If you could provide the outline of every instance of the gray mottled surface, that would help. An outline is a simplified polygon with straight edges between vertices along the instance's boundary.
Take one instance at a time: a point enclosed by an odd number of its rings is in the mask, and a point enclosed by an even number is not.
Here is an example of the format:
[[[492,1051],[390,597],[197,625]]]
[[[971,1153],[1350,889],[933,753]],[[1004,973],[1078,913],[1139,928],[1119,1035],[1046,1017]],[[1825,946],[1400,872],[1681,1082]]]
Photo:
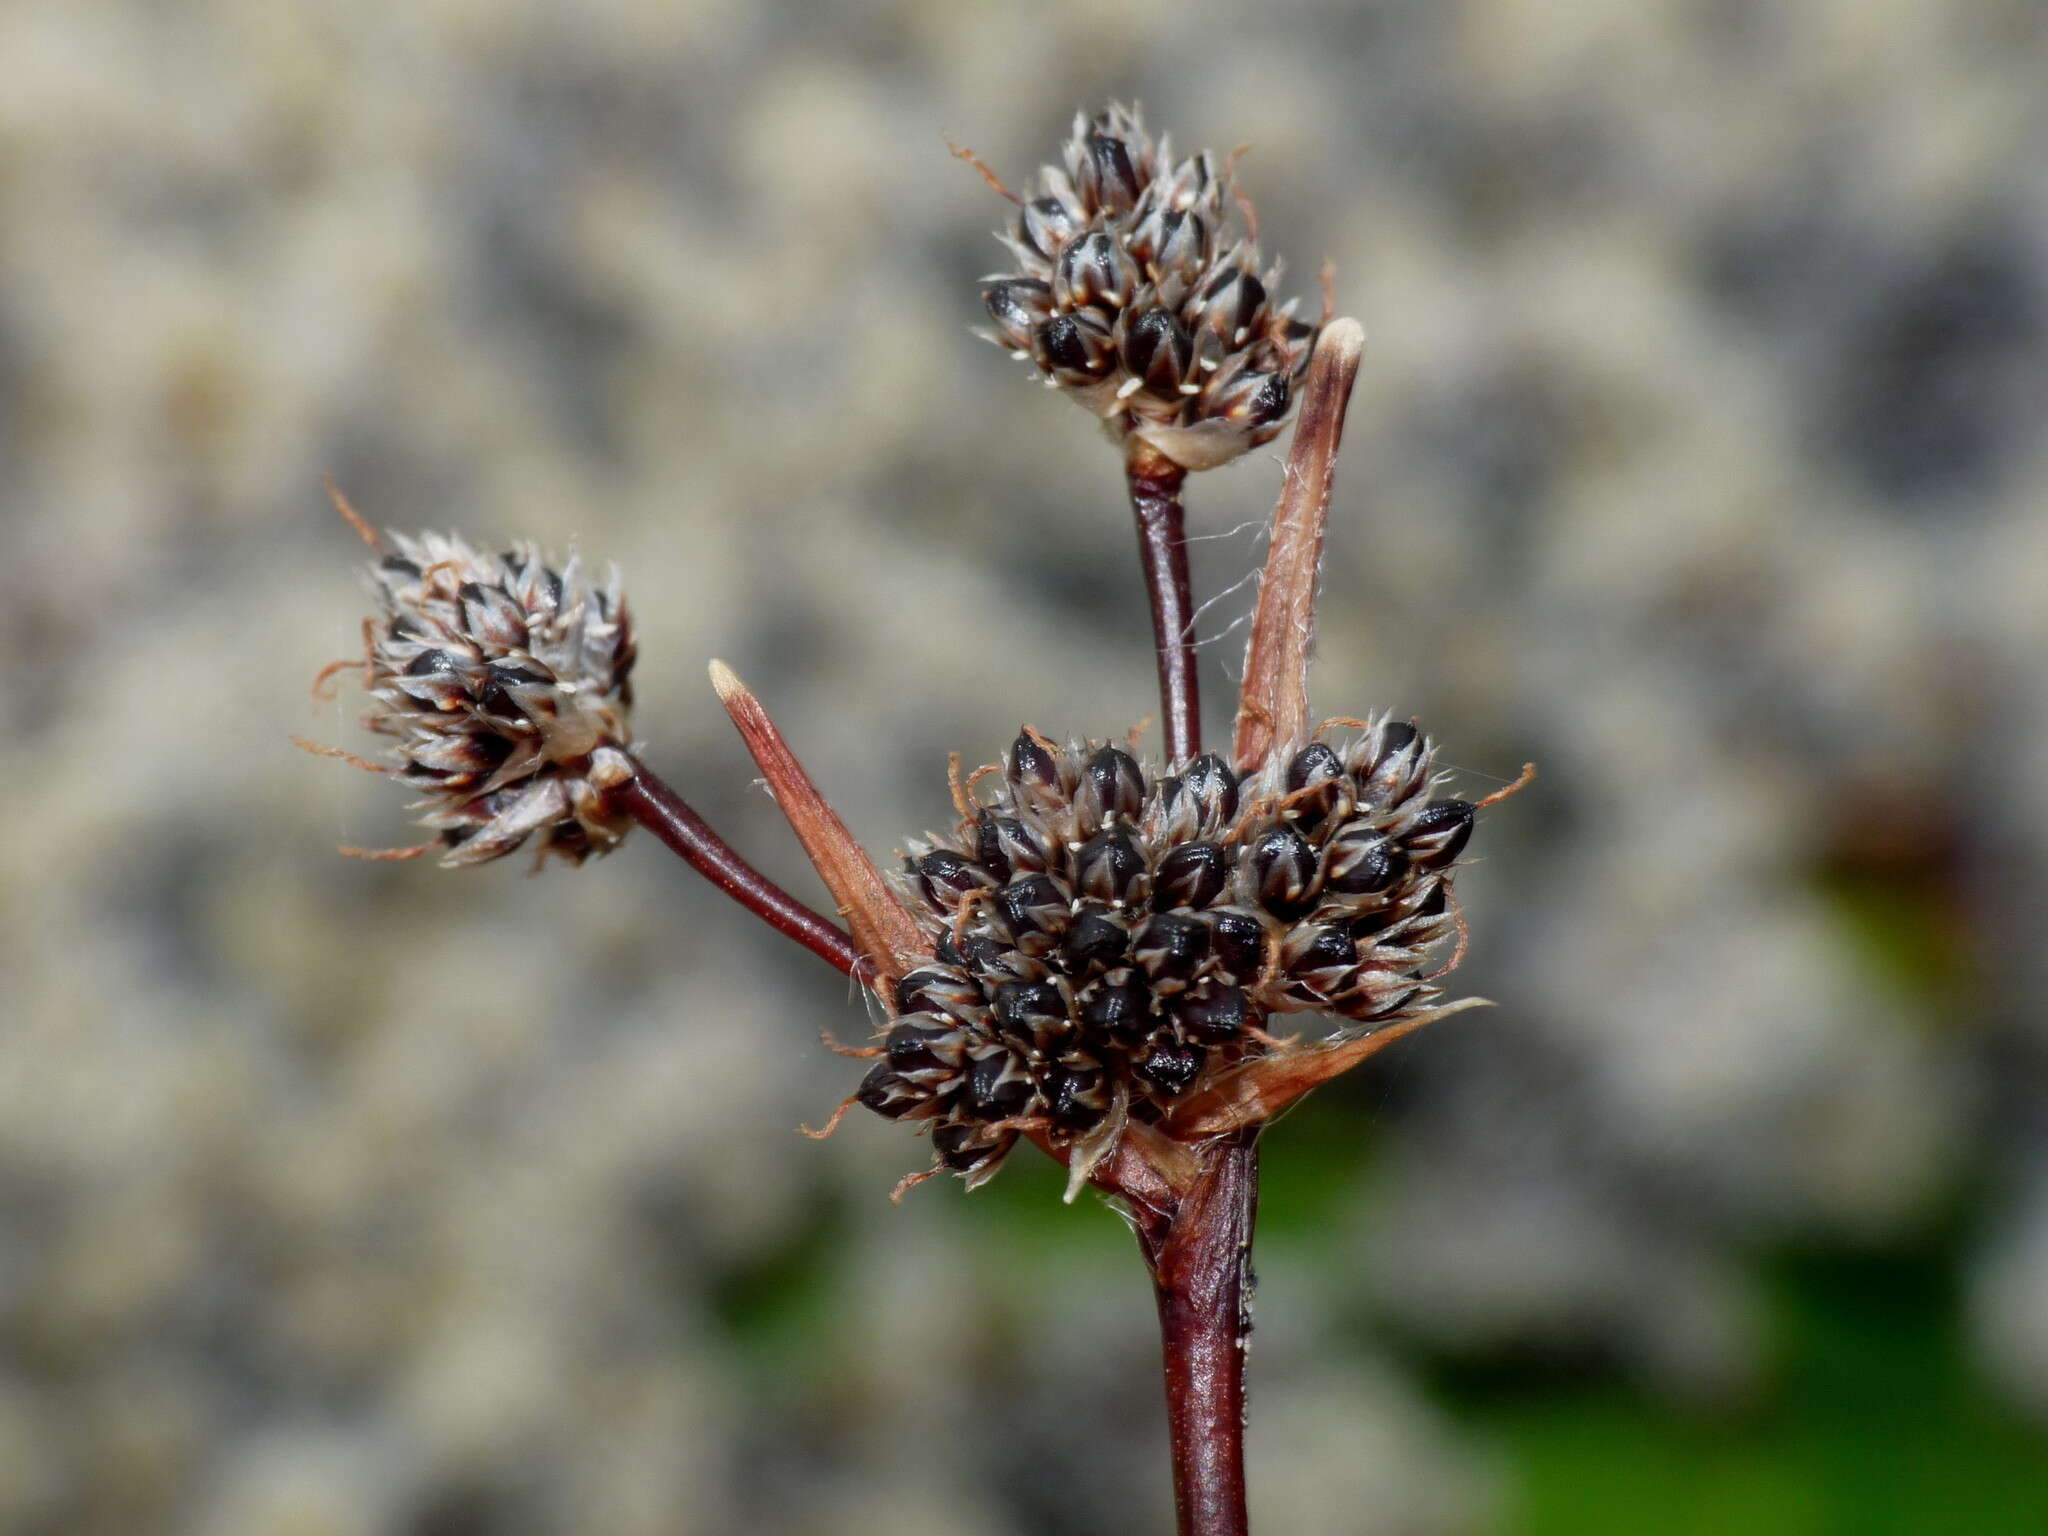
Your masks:
[[[1418,713],[1482,786],[1537,758],[1545,777],[1483,828],[1467,986],[1503,1004],[1405,1046],[1377,1160],[1325,1243],[1268,1257],[1252,1451],[1269,1530],[1450,1535],[1506,1518],[1501,1467],[1442,1417],[1397,1359],[1324,1347],[1325,1320],[1357,1305],[1448,1348],[1572,1342],[1681,1397],[1740,1393],[1758,1365],[1744,1254],[1787,1235],[1896,1236],[1973,1178],[1987,1187],[1971,1320],[1982,1364],[2021,1407],[2048,1414],[2048,991],[2038,944],[2048,827],[2048,32],[2027,0],[1275,6],[775,7],[619,0],[582,8],[28,1],[0,8],[0,763],[9,791],[0,880],[0,1531],[94,1533],[1087,1533],[1157,1528],[1166,1507],[1140,1274],[982,1223],[940,1186],[893,1210],[879,1196],[922,1149],[869,1121],[822,1149],[791,1135],[850,1083],[814,1030],[859,1026],[835,976],[782,954],[646,840],[582,872],[350,864],[332,846],[409,839],[383,785],[292,751],[290,733],[352,741],[347,705],[307,703],[306,680],[356,642],[358,548],[322,502],[327,472],[377,521],[531,536],[620,561],[644,625],[640,727],[660,765],[778,877],[804,879],[702,677],[721,654],[761,690],[857,832],[879,849],[945,816],[944,751],[992,756],[1018,724],[1110,735],[1150,709],[1151,665],[1113,457],[1078,415],[968,335],[1000,207],[940,135],[1022,179],[1080,104],[1133,95],[1184,144],[1245,142],[1265,240],[1307,285],[1326,254],[1371,337],[1331,537],[1317,706]],[[1266,453],[1197,483],[1198,579],[1213,593],[1248,569],[1279,472]],[[785,1354],[736,1340],[749,1291],[825,1231],[835,1314]],[[1844,887],[1920,914],[1905,965],[1843,917]],[[1236,637],[1210,649],[1211,725],[1221,725]]]

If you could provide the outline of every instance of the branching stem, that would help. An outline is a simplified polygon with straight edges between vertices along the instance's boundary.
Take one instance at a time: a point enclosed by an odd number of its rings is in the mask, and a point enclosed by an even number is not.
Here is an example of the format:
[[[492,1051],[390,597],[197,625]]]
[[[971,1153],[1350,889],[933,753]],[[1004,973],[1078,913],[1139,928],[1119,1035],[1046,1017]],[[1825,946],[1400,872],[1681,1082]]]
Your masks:
[[[619,806],[724,893],[780,933],[803,945],[845,974],[853,975],[862,958],[851,937],[838,925],[809,907],[758,871],[719,836],[679,795],[643,764],[636,764],[636,774],[612,792]]]
[[[1193,607],[1182,493],[1187,471],[1154,451],[1137,445],[1127,459],[1126,472],[1130,498],[1136,519],[1142,563],[1152,615],[1169,767],[1182,763],[1200,751],[1201,724]]]
[[[1140,1245],[1152,1273],[1161,1327],[1178,1536],[1245,1536],[1248,1530],[1243,1449],[1246,1408],[1244,1374],[1251,1327],[1253,1276],[1251,1257],[1258,1188],[1258,1129],[1253,1128],[1207,1144],[1198,1177],[1168,1213],[1131,1204]]]

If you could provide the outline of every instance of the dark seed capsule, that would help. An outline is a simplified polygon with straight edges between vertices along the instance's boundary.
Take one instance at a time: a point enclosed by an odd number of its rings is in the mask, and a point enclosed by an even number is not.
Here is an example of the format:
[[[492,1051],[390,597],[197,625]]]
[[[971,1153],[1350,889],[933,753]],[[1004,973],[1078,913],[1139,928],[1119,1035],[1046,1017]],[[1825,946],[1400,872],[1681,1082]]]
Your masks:
[[[957,1018],[977,1015],[985,1006],[985,997],[980,987],[972,978],[957,970],[934,967],[922,967],[905,974],[896,985],[897,1012],[899,1016],[920,1013],[938,1013]]]
[[[1305,908],[1317,867],[1316,853],[1302,836],[1290,827],[1276,827],[1262,834],[1252,845],[1249,855],[1252,894],[1269,910],[1282,917],[1295,915]]]
[[[998,1028],[1011,1037],[1026,1044],[1035,1042],[1040,1035],[1064,1027],[1067,1023],[1065,1002],[1058,988],[1048,983],[1013,982],[997,985],[993,998],[994,1017]]]
[[[1083,993],[1080,1011],[1083,1025],[1126,1045],[1141,1041],[1152,1032],[1151,993],[1145,985],[1124,973],[1123,979],[1106,978],[1095,983]]]
[[[1059,781],[1058,765],[1053,754],[1027,733],[1020,732],[1010,750],[1006,766],[1006,776],[1013,789],[1034,788],[1044,790],[1057,790]]]
[[[422,574],[421,566],[412,561],[399,555],[387,555],[380,561],[380,569],[388,574],[409,580],[417,580]]]
[[[1136,761],[1126,752],[1114,746],[1105,746],[1096,750],[1088,759],[1082,783],[1076,797],[1078,818],[1084,831],[1090,833],[1116,820],[1134,818],[1143,803],[1145,788],[1143,776]]]
[[[1053,291],[1056,302],[1067,309],[1097,306],[1121,310],[1135,293],[1138,275],[1134,264],[1115,236],[1099,229],[1074,240],[1062,250],[1055,265]]]
[[[953,851],[941,849],[929,853],[915,860],[913,866],[922,890],[933,907],[942,914],[951,913],[963,899],[974,892],[992,889],[997,883],[996,877],[978,864]]]
[[[1128,933],[1121,923],[1106,913],[1091,910],[1078,917],[1068,929],[1062,948],[1062,953],[1069,974],[1078,977],[1115,965],[1123,958],[1128,944]]]
[[[1013,875],[1043,871],[1049,867],[1050,855],[1040,835],[1025,821],[984,812],[980,819],[977,834],[977,849],[980,862],[1006,879]]]
[[[911,1082],[887,1063],[881,1061],[867,1073],[855,1095],[861,1104],[876,1113],[890,1119],[900,1118],[932,1098],[929,1091]]]
[[[511,690],[516,687],[548,684],[552,680],[540,672],[507,663],[492,663],[485,668],[486,679],[479,698],[481,705],[491,713],[505,716],[522,715],[526,712]]]
[[[1470,803],[1460,800],[1438,800],[1427,804],[1410,825],[1406,838],[1408,854],[1415,866],[1424,869],[1440,868],[1455,859],[1468,843],[1474,825],[1475,809]]]
[[[1227,763],[1215,753],[1204,753],[1193,760],[1182,775],[1185,789],[1199,809],[1204,833],[1210,835],[1218,833],[1236,817],[1239,801],[1238,779]]]
[[[1071,903],[1065,891],[1048,875],[1031,875],[1013,882],[1002,890],[997,897],[998,909],[1014,940],[1033,954],[1043,954],[1067,927],[1071,913]],[[1043,941],[1035,945],[1030,942],[1033,938]]]
[[[1337,755],[1327,744],[1315,742],[1298,752],[1288,765],[1285,777],[1287,795],[1285,815],[1307,827],[1318,826],[1338,804],[1344,775],[1343,765]]]
[[[1239,985],[1250,985],[1260,976],[1265,964],[1267,937],[1265,925],[1248,913],[1228,910],[1211,914],[1209,920],[1212,938],[1212,950],[1223,973]]]
[[[968,1070],[965,1099],[966,1105],[977,1118],[991,1122],[1015,1118],[1027,1112],[1035,1093],[1035,1085],[1017,1057],[1007,1049],[983,1056],[972,1063]]]
[[[985,305],[1004,342],[1013,349],[1029,349],[1033,329],[1050,315],[1053,305],[1051,292],[1047,284],[1029,279],[1009,279],[992,285],[984,294]]]
[[[1368,823],[1358,822],[1340,831],[1326,847],[1323,858],[1323,883],[1326,891],[1348,896],[1361,896],[1382,893],[1392,887],[1409,869],[1408,856]]]
[[[1003,1159],[1015,1144],[1018,1135],[1013,1131],[993,1132],[984,1126],[957,1124],[943,1125],[934,1131],[932,1141],[935,1153],[940,1163],[949,1170],[966,1174],[973,1174],[992,1167]]]
[[[1132,948],[1132,957],[1155,983],[1185,981],[1191,977],[1208,952],[1210,933],[1208,925],[1196,918],[1169,913],[1154,915],[1139,934]]]
[[[1180,1095],[1199,1077],[1206,1060],[1206,1051],[1197,1046],[1162,1042],[1133,1064],[1134,1070],[1168,1097]]]
[[[1036,253],[1049,260],[1084,227],[1084,217],[1061,197],[1045,197],[1029,201],[1020,212],[1017,229],[1018,239]]]
[[[1287,969],[1291,976],[1310,981],[1336,981],[1357,965],[1357,949],[1346,928],[1324,925],[1290,939],[1286,955]]]
[[[1362,803],[1373,808],[1390,806],[1414,792],[1427,745],[1414,725],[1403,721],[1390,721],[1383,724],[1373,752],[1356,773]]]
[[[1106,830],[1091,837],[1075,855],[1075,879],[1081,894],[1098,901],[1120,906],[1127,898],[1134,883],[1144,870],[1144,860],[1131,836],[1118,830]]]
[[[1063,1061],[1045,1074],[1041,1086],[1041,1095],[1056,1126],[1071,1133],[1083,1132],[1100,1123],[1110,1107],[1111,1099],[1105,1073],[1100,1067],[1080,1062]]]
[[[1129,324],[1122,346],[1122,360],[1125,367],[1155,393],[1165,397],[1178,398],[1178,386],[1184,379],[1192,362],[1192,342],[1176,318],[1166,309],[1151,309]]]
[[[1251,326],[1267,296],[1262,282],[1252,272],[1239,268],[1232,268],[1219,275],[1200,296],[1196,323],[1216,334],[1226,346],[1238,346],[1240,334]]]
[[[1185,993],[1172,1007],[1172,1015],[1188,1038],[1201,1045],[1222,1045],[1236,1039],[1242,1032],[1249,1018],[1245,994],[1238,988],[1211,985]]]
[[[1441,879],[1432,882],[1426,892],[1416,904],[1412,915],[1423,917],[1441,916],[1448,908],[1448,885]]]
[[[964,1058],[964,1035],[957,1027],[903,1020],[892,1027],[884,1041],[888,1066],[901,1073],[948,1073],[959,1068]]]
[[[1131,159],[1128,146],[1121,138],[1104,134],[1090,134],[1085,141],[1086,158],[1080,169],[1083,194],[1113,213],[1126,213],[1131,209],[1141,189],[1139,175]]]
[[[438,649],[431,649],[420,652],[405,668],[405,675],[422,676],[454,669],[454,661],[446,651]]]
[[[1229,872],[1227,858],[1221,847],[1210,843],[1190,843],[1176,848],[1161,862],[1155,884],[1154,902],[1160,906],[1205,907],[1217,899],[1226,884]]]
[[[1244,397],[1242,405],[1230,413],[1250,427],[1260,427],[1279,420],[1287,414],[1291,400],[1291,386],[1286,375],[1268,375],[1258,386]]]
[[[1108,328],[1091,315],[1058,314],[1044,322],[1033,332],[1033,353],[1040,366],[1051,374],[1062,375],[1075,382],[1089,381],[1107,372],[1116,359]]]

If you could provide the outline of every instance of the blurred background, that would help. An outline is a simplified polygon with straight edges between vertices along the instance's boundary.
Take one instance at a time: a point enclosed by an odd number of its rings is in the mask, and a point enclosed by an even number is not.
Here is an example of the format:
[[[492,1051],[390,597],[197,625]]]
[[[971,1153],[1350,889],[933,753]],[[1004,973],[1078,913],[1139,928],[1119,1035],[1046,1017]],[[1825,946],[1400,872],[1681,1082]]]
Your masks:
[[[753,926],[647,838],[584,870],[358,864],[333,848],[413,840],[389,786],[291,749],[292,733],[359,746],[357,699],[309,702],[312,674],[357,646],[360,548],[322,496],[330,473],[375,522],[534,538],[620,562],[644,627],[638,724],[655,764],[779,879],[815,891],[703,679],[718,654],[758,687],[858,834],[880,851],[948,816],[943,754],[994,757],[1019,725],[1108,736],[1152,710],[1153,664],[1116,458],[1079,413],[970,334],[1004,205],[945,149],[948,134],[1021,184],[1082,106],[1135,97],[1182,148],[1252,143],[1242,176],[1308,302],[1323,258],[1372,339],[1349,430],[1326,572],[1318,710],[1417,714],[1480,793],[1537,759],[1543,777],[1488,818],[1463,884],[1475,937],[1460,989],[1498,1001],[1394,1048],[1270,1132],[1250,1457],[1261,1531],[1399,1536],[2027,1531],[2048,1529],[2048,434],[2048,13],[2032,0],[1340,3],[750,6],[730,0],[604,0],[588,6],[15,0],[0,10],[0,767],[10,788],[0,892],[0,1532],[302,1536],[709,1533],[1099,1536],[1170,1524],[1150,1300],[1127,1233],[1026,1156],[971,1199],[946,1183],[883,1200],[924,1146],[866,1116],[823,1147],[800,1139],[855,1079],[815,1034],[861,1028],[840,978]],[[1198,584],[1217,594],[1258,562],[1279,446],[1192,485]],[[1205,616],[1211,730],[1226,720],[1248,591]]]

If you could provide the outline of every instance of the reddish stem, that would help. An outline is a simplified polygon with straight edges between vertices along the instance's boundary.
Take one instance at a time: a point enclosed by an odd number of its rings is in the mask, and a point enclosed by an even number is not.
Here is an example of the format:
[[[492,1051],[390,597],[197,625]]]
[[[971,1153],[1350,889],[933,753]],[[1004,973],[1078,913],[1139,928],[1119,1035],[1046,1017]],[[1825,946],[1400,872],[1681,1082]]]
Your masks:
[[[1161,1326],[1178,1536],[1245,1536],[1248,1530],[1243,1451],[1245,1416],[1244,1370],[1250,1332],[1253,1279],[1251,1256],[1258,1190],[1257,1127],[1208,1144],[1201,1174],[1168,1215],[1132,1203],[1141,1248],[1152,1271]]]
[[[1125,470],[1138,530],[1141,558],[1152,615],[1169,765],[1180,765],[1200,751],[1201,721],[1191,585],[1181,493],[1187,471],[1156,453],[1140,447],[1131,454]]]
[[[679,795],[644,765],[636,764],[636,774],[611,793],[618,804],[714,885],[780,933],[800,943],[845,974],[866,969],[852,938],[841,928],[760,873],[717,834]]]

